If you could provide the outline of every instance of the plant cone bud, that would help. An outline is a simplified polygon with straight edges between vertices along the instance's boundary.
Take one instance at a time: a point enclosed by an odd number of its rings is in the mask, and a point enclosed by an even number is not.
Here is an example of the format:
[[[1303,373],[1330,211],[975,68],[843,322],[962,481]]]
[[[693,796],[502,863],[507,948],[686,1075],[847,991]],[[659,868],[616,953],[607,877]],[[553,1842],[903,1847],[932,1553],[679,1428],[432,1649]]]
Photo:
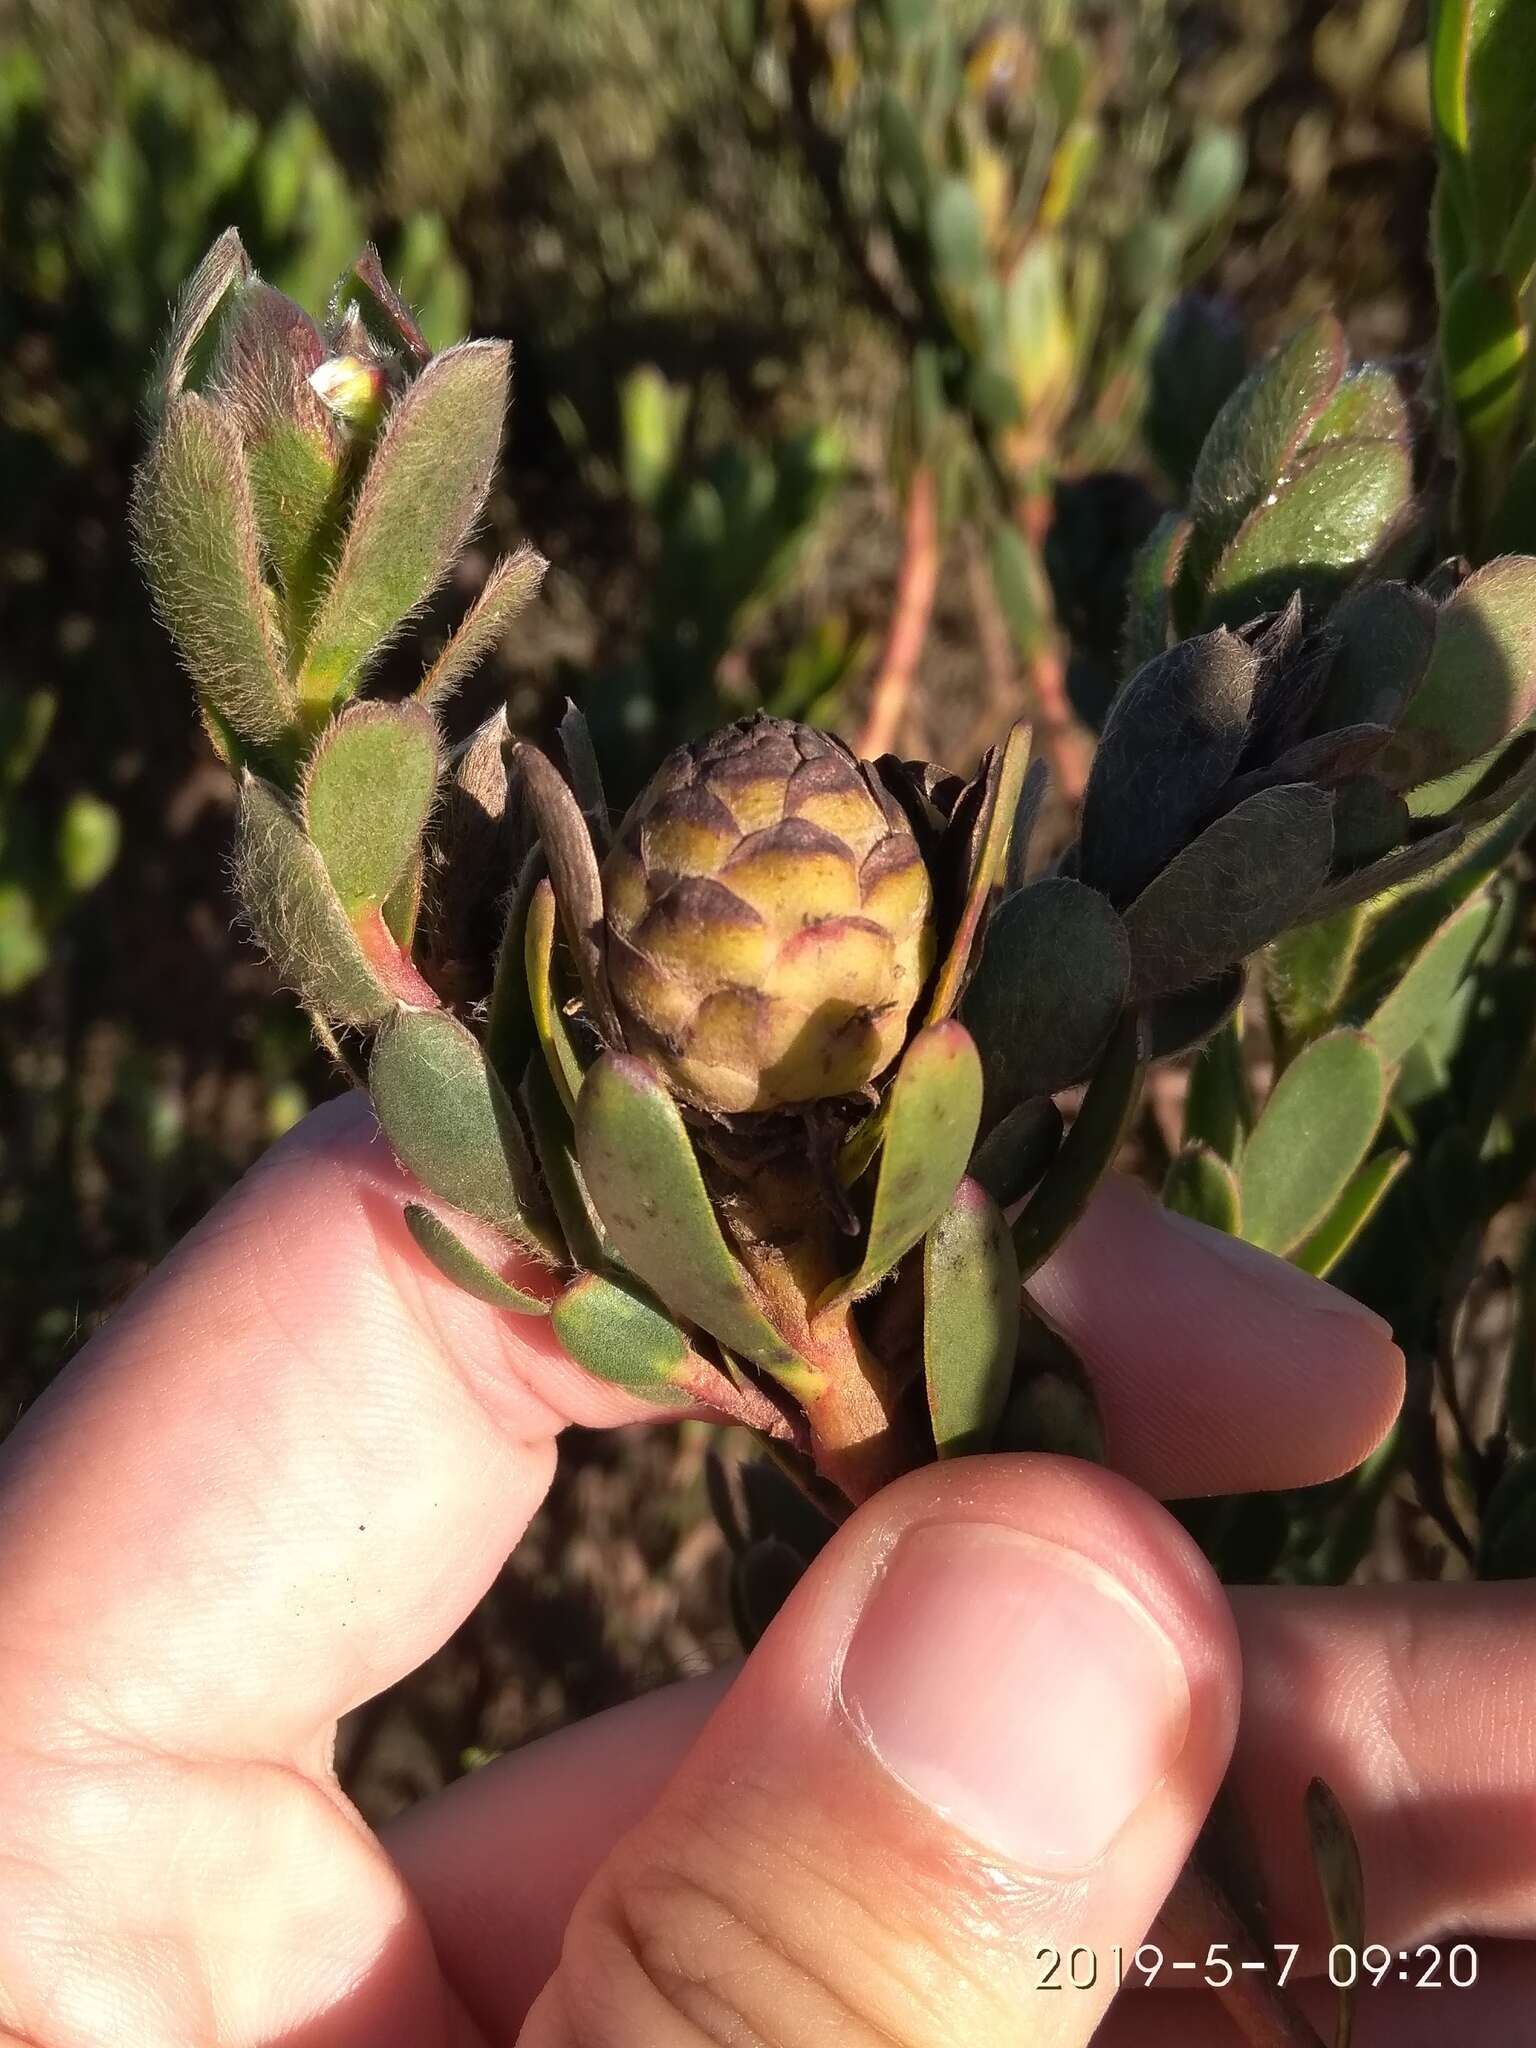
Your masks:
[[[854,1093],[872,1082],[897,1055],[934,956],[932,891],[926,867],[901,807],[839,742],[808,727],[759,715],[671,755],[628,815],[603,873],[609,982],[628,1043],[656,1065],[682,1100],[715,1114],[773,1111]]]

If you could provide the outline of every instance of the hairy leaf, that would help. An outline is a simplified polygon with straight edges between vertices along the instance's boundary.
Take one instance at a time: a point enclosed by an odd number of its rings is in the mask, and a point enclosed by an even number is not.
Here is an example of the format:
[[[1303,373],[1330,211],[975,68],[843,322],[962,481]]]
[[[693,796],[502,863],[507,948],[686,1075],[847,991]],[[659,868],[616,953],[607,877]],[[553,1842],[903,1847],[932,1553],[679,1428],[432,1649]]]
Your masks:
[[[1257,792],[1215,821],[1157,875],[1124,915],[1130,946],[1132,993],[1140,1000],[1190,985],[1245,959],[1301,915],[1328,879],[1332,847],[1331,798],[1325,790],[1304,783]]]
[[[1102,1049],[1125,1002],[1132,962],[1125,926],[1102,894],[1076,881],[1055,876],[1034,882],[1001,903],[988,924],[981,957],[963,1006],[963,1016],[980,1052],[986,1089],[983,1127],[988,1129],[1023,1101],[1057,1092],[1083,1079]]]
[[[1447,767],[1472,762],[1496,747],[1522,726],[1536,706],[1536,561],[1523,557],[1503,557],[1475,572],[1460,586],[1438,615],[1434,647],[1426,674],[1402,716],[1405,728],[1427,730],[1445,742]]]
[[[235,427],[204,398],[185,391],[168,405],[159,434],[135,481],[132,515],[139,550],[157,609],[200,693],[219,720],[242,741],[257,746],[278,740],[296,716],[297,705],[275,619],[273,602],[262,577],[258,527],[250,483]]]
[[[1326,444],[1301,458],[1276,490],[1251,513],[1211,570],[1202,620],[1205,625],[1239,625],[1299,593],[1309,606],[1322,607],[1339,595],[1351,577],[1369,561],[1406,510],[1412,498],[1412,466],[1407,444],[1398,440]]]
[[[1239,637],[1223,630],[1188,640],[1152,660],[1132,677],[1113,702],[1093,764],[1083,802],[1080,849],[1080,878],[1122,908],[1135,899],[1209,813],[1243,751],[1260,666],[1258,657]]]
[[[510,556],[498,560],[470,608],[417,689],[416,695],[424,701],[439,702],[459,688],[500,642],[504,634],[537,593],[548,565],[544,557],[526,544]]]
[[[286,800],[266,783],[247,775],[242,786],[235,872],[240,896],[256,936],[282,981],[333,1023],[370,1029],[393,1014],[396,997],[364,952],[322,861]]]
[[[1470,971],[1496,914],[1497,904],[1487,896],[1477,896],[1436,931],[1386,998],[1371,1013],[1364,1026],[1387,1062],[1396,1065],[1442,1015],[1463,980]]]
[[[497,459],[508,392],[509,350],[505,343],[483,341],[463,344],[434,358],[391,408],[357,496],[345,542],[316,614],[300,678],[301,693],[311,706],[326,707],[352,693],[371,660],[444,579],[481,514]]]
[[[462,1290],[494,1308],[525,1315],[541,1316],[549,1314],[549,1303],[506,1282],[474,1252],[433,1212],[420,1204],[407,1203],[402,1214],[412,1238],[438,1271]]]
[[[558,1262],[565,1256],[516,1113],[474,1037],[445,1011],[403,1010],[380,1034],[369,1065],[369,1088],[380,1124],[401,1161],[438,1198],[492,1225],[536,1256]]]
[[[440,768],[438,732],[431,715],[420,705],[369,703],[351,706],[322,735],[307,764],[303,792],[304,823],[323,860],[338,895],[350,913],[365,904],[383,904],[418,858]]]

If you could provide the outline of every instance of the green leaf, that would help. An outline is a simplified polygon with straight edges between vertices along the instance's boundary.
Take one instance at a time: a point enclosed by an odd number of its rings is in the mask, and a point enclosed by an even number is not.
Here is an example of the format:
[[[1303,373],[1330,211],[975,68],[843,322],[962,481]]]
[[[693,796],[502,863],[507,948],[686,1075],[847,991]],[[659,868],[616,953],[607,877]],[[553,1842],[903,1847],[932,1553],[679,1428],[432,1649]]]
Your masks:
[[[1315,1040],[1303,1050],[1279,1078],[1245,1146],[1239,1170],[1244,1235],[1252,1244],[1285,1255],[1317,1228],[1339,1200],[1376,1141],[1387,1099],[1387,1071],[1381,1055],[1369,1039],[1351,1030],[1337,1030]]]
[[[1185,153],[1171,194],[1170,209],[1185,239],[1191,241],[1204,234],[1225,216],[1240,192],[1246,165],[1247,150],[1241,135],[1233,127],[1213,126],[1199,129]]]
[[[599,1379],[656,1404],[675,1407],[692,1397],[689,1347],[685,1335],[647,1299],[615,1279],[585,1273],[558,1297],[551,1312],[554,1332],[573,1361]]]
[[[1009,1394],[1019,1330],[1021,1285],[1008,1225],[999,1207],[974,1180],[960,1180],[947,1211],[937,1219],[924,1241],[923,1351],[929,1413],[940,1459],[989,1450]]]
[[[1312,450],[1333,441],[1394,440],[1407,443],[1411,430],[1407,405],[1394,373],[1384,365],[1364,364],[1349,371],[1309,431],[1304,447]]]
[[[547,879],[538,882],[526,910],[524,952],[525,977],[533,1028],[548,1071],[568,1114],[574,1116],[584,1072],[570,1035],[554,983],[557,914],[553,890]]]
[[[318,850],[309,841],[287,801],[266,783],[247,775],[241,790],[235,873],[240,897],[256,936],[284,984],[297,990],[308,1004],[333,1022],[365,1029],[380,1025],[393,1013],[397,999],[374,964],[369,961],[330,880]]]
[[[1145,664],[1123,687],[1112,704],[1092,766],[1082,808],[1080,878],[1122,908],[1136,898],[1209,816],[1243,751],[1260,665],[1253,651],[1234,634],[1222,630],[1185,641]]]
[[[1364,1024],[1386,1062],[1396,1065],[1439,1018],[1472,967],[1498,909],[1492,898],[1481,896],[1470,902],[1435,933],[1388,996],[1371,1013]]]
[[[1520,420],[1526,387],[1529,340],[1520,299],[1507,280],[1470,268],[1457,278],[1441,308],[1440,339],[1446,382],[1461,434],[1480,460],[1499,456]]]
[[[1406,444],[1395,440],[1326,444],[1300,459],[1277,490],[1251,513],[1211,570],[1202,623],[1241,625],[1262,612],[1279,608],[1297,591],[1308,605],[1321,608],[1341,593],[1350,578],[1368,563],[1413,501],[1412,459]]]
[[[1405,1150],[1386,1151],[1367,1161],[1352,1178],[1326,1218],[1291,1254],[1292,1263],[1321,1279],[1328,1274],[1359,1237],[1389,1191],[1409,1164],[1412,1155]]]
[[[1185,1103],[1184,1141],[1205,1145],[1230,1164],[1237,1162],[1254,1118],[1242,1041],[1242,1017],[1239,1009],[1210,1037],[1191,1068]]]
[[[1334,1794],[1321,1778],[1312,1778],[1305,1796],[1305,1813],[1310,1844],[1333,1943],[1358,1958],[1366,1941],[1364,1882],[1359,1849],[1348,1819]],[[1349,1970],[1339,1988],[1334,2048],[1350,2048],[1359,1993],[1360,1976]]]
[[[400,1160],[438,1198],[490,1224],[541,1259],[559,1261],[565,1256],[516,1113],[473,1036],[446,1011],[404,1010],[379,1035],[369,1065],[369,1089],[381,1127]]]
[[[458,689],[501,641],[507,631],[537,593],[548,565],[544,557],[526,543],[510,556],[499,558],[470,608],[415,692],[419,700],[438,703]]]
[[[985,234],[980,208],[967,180],[954,176],[944,179],[935,191],[928,212],[928,237],[943,287],[947,293],[969,296],[977,290],[989,273]]]
[[[1250,373],[1219,412],[1196,464],[1190,491],[1190,511],[1195,527],[1189,558],[1189,569],[1199,580],[1233,537],[1248,514],[1274,487],[1333,395],[1346,369],[1347,353],[1343,330],[1330,312],[1314,318]]]
[[[1530,188],[1536,152],[1536,97],[1530,83],[1536,76],[1536,19],[1527,0],[1471,0],[1467,57],[1466,88],[1469,119],[1466,152],[1474,217],[1483,247],[1495,252]]]
[[[1126,1001],[1131,959],[1125,926],[1102,894],[1074,880],[1053,876],[1029,884],[998,906],[986,928],[981,958],[963,1003],[963,1018],[979,1049],[986,1086],[983,1128],[988,1129],[1022,1102],[1057,1092],[1083,1079],[1102,1049]]]
[[[538,1165],[572,1263],[584,1270],[609,1269],[615,1262],[585,1188],[575,1156],[574,1128],[569,1112],[560,1097],[545,1062],[536,1053],[529,1058],[519,1092]]]
[[[235,427],[202,397],[187,392],[170,402],[159,434],[136,479],[131,513],[140,556],[157,608],[202,698],[241,741],[258,746],[279,740],[298,710],[269,594],[262,578],[257,519],[248,475]]]
[[[1173,1160],[1163,1181],[1162,1200],[1167,1208],[1230,1235],[1241,1235],[1241,1199],[1238,1178],[1227,1161],[1204,1144],[1187,1145]]]
[[[439,745],[436,724],[424,706],[370,702],[349,707],[321,736],[307,766],[303,791],[303,820],[347,912],[386,901],[417,858],[439,775]]]
[[[982,1064],[968,1031],[949,1019],[918,1032],[902,1057],[889,1090],[871,1221],[863,1256],[857,1269],[831,1289],[819,1308],[858,1298],[872,1290],[923,1237],[950,1204],[971,1155],[981,1114]]]
[[[1401,720],[1405,730],[1434,733],[1445,745],[1445,768],[1479,760],[1521,727],[1536,707],[1536,561],[1523,557],[1504,557],[1475,572],[1462,584],[1438,614],[1434,647],[1424,679],[1410,700]]]
[[[1332,847],[1331,797],[1326,790],[1305,783],[1256,792],[1209,826],[1156,876],[1124,915],[1130,943],[1133,993],[1137,1001],[1185,987],[1246,959],[1279,930],[1301,917],[1328,878]]]
[[[164,346],[155,381],[160,399],[167,404],[179,396],[187,385],[199,390],[216,353],[225,318],[252,274],[251,262],[236,230],[229,227],[216,239],[180,296],[173,326]]]
[[[484,1031],[485,1050],[492,1067],[508,1091],[515,1088],[538,1044],[526,964],[526,928],[534,891],[543,877],[543,863],[535,853],[525,861],[510,899],[496,962],[489,1010]]]
[[[594,1206],[625,1264],[677,1314],[694,1323],[805,1400],[821,1392],[822,1377],[794,1351],[764,1315],[747,1278],[725,1241],[678,1108],[653,1070],[631,1055],[608,1053],[588,1071],[577,1102],[577,1156]]]
[[[1078,1220],[1119,1149],[1135,1109],[1146,1064],[1145,1028],[1135,1012],[1127,1011],[1114,1031],[1058,1154],[1014,1225],[1014,1241],[1023,1280],[1027,1280]]]
[[[1265,951],[1264,970],[1268,999],[1281,1023],[1287,1046],[1295,1045],[1327,1028],[1336,1018],[1346,996],[1364,925],[1364,914],[1358,905],[1335,915],[1282,933]]]
[[[327,549],[335,541],[344,448],[335,420],[309,380],[328,355],[324,340],[308,314],[272,287],[254,278],[245,284],[224,322],[209,397],[234,426],[244,448],[263,545],[286,598],[285,632],[290,648],[302,647],[310,608],[323,576]]]
[[[363,480],[336,567],[318,606],[300,677],[300,692],[311,709],[323,710],[354,691],[367,665],[445,578],[482,513],[499,450],[508,386],[510,351],[504,342],[479,341],[460,345],[435,357],[390,409]]]
[[[492,1307],[519,1314],[541,1316],[549,1314],[549,1303],[505,1282],[455,1235],[431,1210],[412,1202],[404,1207],[404,1221],[414,1241],[439,1272],[464,1291]]]

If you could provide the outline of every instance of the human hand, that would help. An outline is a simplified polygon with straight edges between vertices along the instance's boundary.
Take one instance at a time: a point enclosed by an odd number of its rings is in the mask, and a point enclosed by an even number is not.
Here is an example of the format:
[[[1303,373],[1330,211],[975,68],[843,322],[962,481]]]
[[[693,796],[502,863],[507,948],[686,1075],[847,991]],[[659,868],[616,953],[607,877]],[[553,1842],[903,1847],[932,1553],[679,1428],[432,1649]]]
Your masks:
[[[499,1316],[452,1289],[417,1255],[398,1213],[408,1190],[356,1102],[320,1113],[248,1178],[85,1351],[0,1453],[0,2034],[8,2048],[686,2048],[710,2042],[849,2048],[1068,2048],[1091,2037],[1111,1997],[1111,1950],[1139,1944],[1193,1844],[1235,1739],[1241,1642],[1248,1672],[1236,1787],[1255,1818],[1280,1930],[1315,1968],[1324,1937],[1298,1825],[1301,1786],[1320,1769],[1361,1834],[1374,1939],[1400,1946],[1450,1924],[1485,1936],[1479,1989],[1373,1998],[1362,2042],[1440,2041],[1449,2004],[1469,2041],[1504,2042],[1536,1979],[1521,1950],[1492,1940],[1530,1932],[1536,1633],[1519,1587],[1240,1594],[1230,1610],[1186,1538],[1147,1495],[1301,1484],[1347,1468],[1375,1443],[1397,1405],[1401,1366],[1381,1326],[1328,1290],[1110,1187],[1037,1288],[1096,1376],[1118,1477],[1067,1461],[997,1457],[920,1471],[875,1498],[839,1534],[739,1675],[675,1687],[522,1751],[408,1815],[380,1843],[347,1804],[330,1771],[336,1719],[430,1654],[483,1594],[547,1488],[561,1424],[637,1420],[638,1407],[577,1373],[541,1326]],[[1217,2012],[1157,1991],[1122,2000],[1102,2038],[1137,2047],[1230,2039]],[[1041,1947],[1097,1955],[1093,1990],[1042,1990]]]

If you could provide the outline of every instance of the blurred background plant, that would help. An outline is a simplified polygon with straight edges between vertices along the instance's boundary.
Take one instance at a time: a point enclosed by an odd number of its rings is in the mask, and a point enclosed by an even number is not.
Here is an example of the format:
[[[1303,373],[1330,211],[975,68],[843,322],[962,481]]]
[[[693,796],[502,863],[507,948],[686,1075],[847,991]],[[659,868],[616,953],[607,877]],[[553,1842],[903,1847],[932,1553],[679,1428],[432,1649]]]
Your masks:
[[[133,573],[123,519],[145,378],[169,302],[217,229],[237,224],[264,275],[313,307],[367,235],[439,343],[471,329],[515,340],[512,435],[483,540],[399,652],[403,681],[467,610],[498,552],[528,537],[552,558],[546,587],[465,694],[464,729],[502,695],[521,730],[547,729],[569,693],[592,717],[618,792],[635,786],[671,742],[758,702],[965,768],[1027,702],[1056,721],[1069,782],[1126,669],[1121,627],[1166,506],[1187,501],[1205,428],[1252,361],[1326,304],[1405,395],[1417,494],[1436,480],[1422,425],[1445,389],[1470,483],[1424,556],[1531,549],[1530,200],[1475,102],[1498,50],[1457,69],[1458,7],[1411,0],[1025,0],[993,9],[969,0],[571,0],[556,9],[468,0],[268,0],[212,12],[183,0],[18,0],[0,31],[0,603],[5,621],[0,969],[0,1429],[268,1139],[334,1086],[296,1016],[230,930],[227,798]],[[1189,1504],[1184,1512],[1232,1577],[1528,1569],[1536,1466],[1536,1258],[1530,1251],[1530,876],[1521,854],[1412,897],[1311,961],[1276,957],[1201,1062],[1158,1081],[1124,1159],[1183,1206],[1317,1264],[1392,1316],[1412,1357],[1414,1396],[1394,1444],[1363,1474],[1301,1499]],[[347,1733],[352,1780],[377,1814],[516,1740],[725,1653],[724,1563],[705,1505],[705,1435],[693,1427],[574,1444],[536,1539],[453,1646]],[[1336,1117],[1346,1137],[1279,1225],[1250,1199],[1260,1162],[1300,1115]],[[1339,1051],[1342,1032],[1388,1039],[1376,1065]],[[1075,830],[1064,804],[1036,836],[1055,854]],[[1430,251],[1436,162],[1449,166]]]

